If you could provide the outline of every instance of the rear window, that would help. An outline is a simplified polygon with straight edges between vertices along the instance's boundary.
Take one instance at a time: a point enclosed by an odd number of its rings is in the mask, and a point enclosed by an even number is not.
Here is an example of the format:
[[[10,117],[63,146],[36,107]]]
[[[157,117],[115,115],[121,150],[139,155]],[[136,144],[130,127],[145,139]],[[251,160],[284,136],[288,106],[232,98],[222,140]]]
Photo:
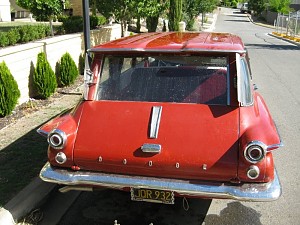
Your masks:
[[[111,55],[104,58],[103,66],[101,72],[101,76],[97,94],[97,100],[126,101],[159,102],[191,103],[206,104],[215,104],[226,105],[228,97],[228,60],[226,56],[211,57],[211,56],[150,56],[145,57],[141,56],[130,57],[124,56],[115,56]]]

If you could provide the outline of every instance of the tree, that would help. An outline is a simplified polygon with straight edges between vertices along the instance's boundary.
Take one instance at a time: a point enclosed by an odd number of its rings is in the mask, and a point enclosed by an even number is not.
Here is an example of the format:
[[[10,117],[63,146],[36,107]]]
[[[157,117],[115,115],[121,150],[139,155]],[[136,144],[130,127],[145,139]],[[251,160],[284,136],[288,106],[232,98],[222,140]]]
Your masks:
[[[184,12],[184,16],[187,26],[187,30],[191,30],[194,24],[194,23],[196,16],[198,16],[200,12],[199,11],[199,0],[185,0],[183,3]]]
[[[34,16],[37,20],[44,21],[50,21],[51,31],[52,36],[53,34],[53,28],[52,21],[53,17],[62,13],[63,9],[63,1],[59,0],[16,0],[17,5],[18,5],[23,8],[29,10]]]
[[[183,14],[182,13],[182,2],[183,4],[182,0],[170,0],[169,17],[169,30],[172,31],[178,31],[179,29],[179,23],[182,19]]]
[[[266,6],[267,0],[249,0],[248,5],[249,5],[249,9],[254,11],[256,15],[258,15],[262,13],[266,8]]]
[[[155,32],[158,24],[158,20],[160,15],[164,12],[168,5],[168,1],[158,0],[134,0],[136,1],[131,1],[132,16],[137,18],[137,30],[139,33],[140,29],[140,18],[146,18],[146,25],[149,32]]]
[[[132,14],[130,10],[130,6],[132,5],[130,0],[112,0],[108,1],[98,0],[94,0],[96,1],[96,5],[98,12],[99,12],[107,18],[111,17],[111,16],[115,17],[116,20],[120,22],[121,26],[121,37],[122,35],[123,37],[127,27],[127,21],[131,18]]]
[[[291,0],[269,0],[269,2],[270,10],[276,12],[284,14],[288,14],[290,10],[291,10],[289,6],[291,2]]]
[[[212,12],[216,6],[216,0],[184,0],[183,4],[184,18],[187,24],[187,30],[191,30],[193,27],[194,22],[196,17],[197,17],[201,12],[203,17],[202,20],[203,23],[204,19],[204,14],[207,12]]]

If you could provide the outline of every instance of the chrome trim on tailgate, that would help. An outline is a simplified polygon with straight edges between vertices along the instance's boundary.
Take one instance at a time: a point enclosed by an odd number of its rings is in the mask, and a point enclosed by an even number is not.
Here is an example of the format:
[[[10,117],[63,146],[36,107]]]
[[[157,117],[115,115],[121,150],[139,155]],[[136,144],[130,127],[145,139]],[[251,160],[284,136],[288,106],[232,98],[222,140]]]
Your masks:
[[[66,185],[74,185],[84,186],[89,185],[94,186],[121,189],[126,187],[145,188],[165,190],[173,191],[181,195],[185,195],[206,198],[217,198],[232,199],[244,201],[270,201],[278,199],[281,194],[281,186],[276,171],[274,181],[270,183],[255,183],[239,185],[232,185],[223,183],[211,182],[201,182],[184,180],[160,178],[136,176],[132,176],[115,174],[109,174],[97,172],[79,171],[73,171],[59,168],[55,168],[50,165],[50,163],[46,163],[40,173],[40,178],[45,181],[55,183]]]

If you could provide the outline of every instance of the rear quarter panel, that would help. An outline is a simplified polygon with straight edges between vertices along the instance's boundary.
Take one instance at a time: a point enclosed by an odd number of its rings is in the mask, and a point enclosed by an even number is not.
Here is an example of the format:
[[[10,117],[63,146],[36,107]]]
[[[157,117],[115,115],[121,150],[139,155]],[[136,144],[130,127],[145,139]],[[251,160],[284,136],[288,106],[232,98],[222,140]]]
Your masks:
[[[243,181],[249,181],[246,175],[248,167],[252,164],[247,162],[244,157],[244,150],[248,143],[252,141],[260,141],[269,146],[273,145],[280,144],[280,138],[277,129],[264,100],[261,95],[254,91],[254,103],[252,106],[244,107],[240,107],[240,143],[239,166],[239,179]],[[261,174],[256,181],[267,182],[273,180],[274,176],[274,164],[272,156],[272,152],[268,152],[265,159],[260,162],[256,164],[261,170]]]

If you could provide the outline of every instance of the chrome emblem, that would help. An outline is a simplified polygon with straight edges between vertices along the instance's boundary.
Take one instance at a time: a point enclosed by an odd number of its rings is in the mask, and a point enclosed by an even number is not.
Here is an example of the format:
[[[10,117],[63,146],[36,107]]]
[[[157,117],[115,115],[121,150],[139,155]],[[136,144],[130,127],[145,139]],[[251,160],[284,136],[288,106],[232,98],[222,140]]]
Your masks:
[[[158,136],[158,134],[160,122],[162,110],[162,106],[153,106],[152,109],[151,121],[150,128],[150,135],[149,135],[151,139],[156,139]]]

